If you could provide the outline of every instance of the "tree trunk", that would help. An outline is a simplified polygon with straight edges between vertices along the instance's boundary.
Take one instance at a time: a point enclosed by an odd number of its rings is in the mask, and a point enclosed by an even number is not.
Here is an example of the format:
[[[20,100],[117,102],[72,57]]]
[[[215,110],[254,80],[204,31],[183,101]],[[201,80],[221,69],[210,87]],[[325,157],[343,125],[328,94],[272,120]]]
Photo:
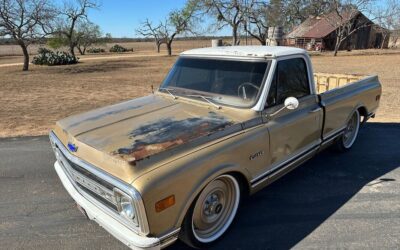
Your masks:
[[[383,33],[382,38],[382,43],[381,41],[380,49],[384,49],[385,39],[386,41],[387,35],[386,33]]]
[[[238,40],[237,37],[237,26],[233,26],[235,27],[232,27],[232,46],[238,45],[236,44],[238,43],[237,40]]]
[[[169,42],[166,43],[168,52],[168,56],[171,56],[172,54],[172,42],[173,41]]]
[[[156,42],[156,45],[157,53],[160,53],[160,49],[161,43],[160,42]]]
[[[342,40],[340,36],[339,35],[336,39],[336,41],[334,51],[334,56],[337,56],[338,51],[342,42]]]
[[[28,71],[29,69],[29,54],[27,48],[27,46],[22,42],[21,41],[20,45],[22,49],[24,57],[23,71]]]
[[[78,47],[77,47],[80,54],[83,55],[85,54],[84,49],[83,51],[79,45]]]
[[[71,44],[69,49],[70,53],[73,57],[75,57],[74,48],[75,46]]]

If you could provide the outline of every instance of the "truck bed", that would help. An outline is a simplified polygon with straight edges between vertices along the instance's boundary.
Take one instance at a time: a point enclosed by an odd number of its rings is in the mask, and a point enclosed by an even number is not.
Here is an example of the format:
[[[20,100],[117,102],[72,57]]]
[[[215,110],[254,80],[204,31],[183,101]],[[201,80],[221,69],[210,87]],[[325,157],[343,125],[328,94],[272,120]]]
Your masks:
[[[314,73],[314,80],[316,87],[317,93],[322,93],[326,91],[330,90],[347,85],[354,83],[364,78],[368,77],[367,75],[345,74],[341,74],[321,73]]]
[[[381,91],[381,86],[377,76],[351,75],[341,74],[315,73],[314,76],[315,86],[320,98],[320,102],[324,111],[324,119],[322,137],[323,140],[328,140],[335,137],[343,131],[351,115],[355,110],[359,110],[361,116],[367,119],[375,114],[377,108],[378,108]]]

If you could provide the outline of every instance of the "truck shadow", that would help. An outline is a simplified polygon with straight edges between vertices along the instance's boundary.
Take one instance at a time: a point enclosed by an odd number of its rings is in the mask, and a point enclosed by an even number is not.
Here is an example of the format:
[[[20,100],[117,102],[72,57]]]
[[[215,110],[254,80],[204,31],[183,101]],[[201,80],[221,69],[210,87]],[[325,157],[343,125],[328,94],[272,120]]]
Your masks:
[[[400,166],[400,158],[398,150],[400,146],[400,123],[367,123],[360,131],[358,139],[352,149],[348,152],[340,154],[328,149],[318,155],[289,174],[252,196],[243,203],[235,222],[224,238],[215,245],[214,249],[288,249],[293,247],[317,228],[334,213],[344,205],[365,186],[370,186],[380,182],[398,182],[399,180],[383,176]],[[186,249],[185,244],[177,242],[168,249]]]

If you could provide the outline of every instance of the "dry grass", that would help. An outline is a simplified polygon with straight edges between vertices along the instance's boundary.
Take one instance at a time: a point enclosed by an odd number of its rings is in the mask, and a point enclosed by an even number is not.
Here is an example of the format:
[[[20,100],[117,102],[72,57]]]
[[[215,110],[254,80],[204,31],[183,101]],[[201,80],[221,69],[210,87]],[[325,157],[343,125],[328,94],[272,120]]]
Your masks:
[[[32,66],[31,71],[27,72],[20,71],[20,66],[6,67],[0,68],[0,137],[30,135],[37,135],[46,134],[55,121],[66,116],[110,104],[149,94],[151,90],[151,85],[158,86],[177,57],[153,56],[149,57],[118,58],[103,60],[87,60],[77,65],[67,66],[48,67]],[[312,58],[315,70],[323,72],[342,73],[378,74],[382,83],[384,92],[381,101],[381,106],[377,115],[378,121],[400,122],[400,72],[399,68],[400,62],[400,55],[380,55],[378,56],[340,56],[335,58],[330,56],[318,56]]]
[[[19,67],[8,67],[0,68],[1,81],[0,86],[0,137],[30,135],[39,135],[47,133],[50,127],[59,119],[66,116],[102,106],[145,95],[151,93],[151,84],[157,87],[175,60],[175,57],[138,57],[140,58],[119,59],[104,61],[90,61],[71,66],[43,67],[33,65],[29,72],[22,72]]]
[[[313,66],[316,72],[359,74],[363,74],[367,75],[377,74],[382,85],[383,91],[382,97],[380,103],[380,107],[377,113],[377,117],[373,121],[392,122],[400,122],[400,54],[385,54],[383,55],[363,55],[330,57],[312,57]]]
[[[108,43],[105,45],[96,46],[98,45],[93,46],[103,48],[108,52],[111,47],[116,44],[119,44],[127,48],[133,48],[134,52],[143,51],[155,51],[155,46],[153,42],[126,42],[124,43]],[[174,51],[177,52],[194,48],[208,47],[211,46],[211,40],[192,40],[182,41],[178,40],[174,41],[172,46]],[[18,56],[22,55],[22,51],[19,45],[0,45],[0,60],[2,56]],[[44,45],[33,44],[35,45],[29,45],[28,50],[31,55],[37,54],[37,50]],[[166,51],[166,47],[164,43],[161,47],[161,50]],[[259,45],[259,43],[252,39],[250,43]],[[223,40],[229,43],[230,39]],[[63,49],[67,51],[67,47]],[[76,51],[77,55],[79,53]]]

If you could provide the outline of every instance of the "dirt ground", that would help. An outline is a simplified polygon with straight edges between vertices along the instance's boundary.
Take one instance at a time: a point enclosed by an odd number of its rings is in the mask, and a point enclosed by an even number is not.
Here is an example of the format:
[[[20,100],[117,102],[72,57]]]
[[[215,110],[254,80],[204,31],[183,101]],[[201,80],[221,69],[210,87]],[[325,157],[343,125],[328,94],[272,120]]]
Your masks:
[[[177,57],[157,56],[145,57],[138,57],[114,58],[98,58],[98,60],[83,60],[78,65],[49,67],[32,65],[30,72],[22,72],[20,66],[0,67],[0,137],[35,135],[42,135],[47,133],[56,120],[70,115],[106,105],[149,94],[151,93],[151,85],[157,88]],[[375,121],[394,122],[400,122],[400,54],[385,54],[381,55],[323,56],[312,56],[315,72],[371,74],[378,74],[383,87],[383,95],[381,99],[381,105]],[[0,64],[8,62],[5,58],[1,58]]]

